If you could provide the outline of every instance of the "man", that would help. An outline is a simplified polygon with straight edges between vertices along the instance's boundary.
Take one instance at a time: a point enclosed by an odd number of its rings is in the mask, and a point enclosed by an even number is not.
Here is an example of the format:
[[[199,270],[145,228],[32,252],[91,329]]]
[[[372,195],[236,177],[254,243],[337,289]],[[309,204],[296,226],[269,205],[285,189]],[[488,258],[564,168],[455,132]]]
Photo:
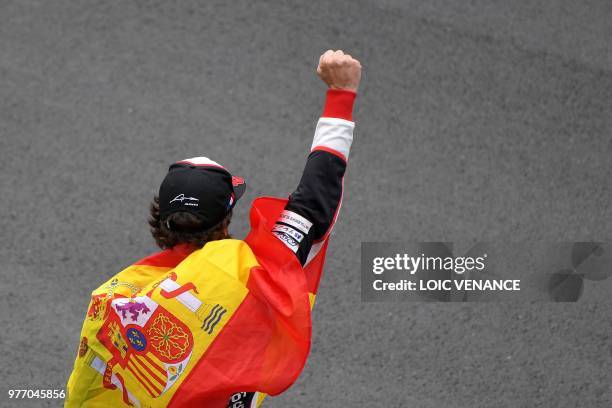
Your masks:
[[[313,143],[300,183],[289,199],[259,198],[254,201],[250,212],[251,230],[244,241],[231,239],[228,233],[232,210],[247,187],[244,180],[233,176],[220,164],[204,157],[183,160],[172,164],[151,206],[150,226],[154,239],[163,251],[136,262],[93,291],[73,371],[68,382],[67,407],[111,407],[128,406],[151,407],[258,407],[266,394],[277,395],[292,385],[303,368],[310,346],[311,328],[310,313],[321,275],[329,236],[338,214],[342,198],[343,179],[353,134],[352,110],[361,75],[361,63],[341,51],[328,50],[320,58],[317,73],[329,88],[322,117],[317,124]]]

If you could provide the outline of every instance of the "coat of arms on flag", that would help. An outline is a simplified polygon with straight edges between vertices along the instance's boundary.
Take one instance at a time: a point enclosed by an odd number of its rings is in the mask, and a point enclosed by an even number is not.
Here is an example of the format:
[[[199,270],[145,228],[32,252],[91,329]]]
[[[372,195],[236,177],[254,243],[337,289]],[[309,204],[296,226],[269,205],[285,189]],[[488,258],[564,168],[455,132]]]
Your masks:
[[[131,298],[115,298],[110,303],[110,313],[97,335],[98,339],[113,356],[109,364],[114,367],[113,372],[120,366],[123,378],[132,376],[152,398],[157,398],[166,392],[176,381],[184,371],[190,358],[193,345],[193,335],[187,326],[160,305],[147,296]]]

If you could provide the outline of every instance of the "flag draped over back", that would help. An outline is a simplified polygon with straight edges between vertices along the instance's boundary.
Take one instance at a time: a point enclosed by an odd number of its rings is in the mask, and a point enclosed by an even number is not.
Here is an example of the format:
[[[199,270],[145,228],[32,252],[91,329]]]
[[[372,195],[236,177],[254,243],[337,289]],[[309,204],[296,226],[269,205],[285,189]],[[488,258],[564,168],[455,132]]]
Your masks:
[[[208,242],[202,249],[194,250],[184,245],[152,255],[123,270],[93,292],[81,335],[79,350],[68,384],[67,407],[137,406],[142,407],[225,407],[232,393],[254,391],[275,395],[287,389],[296,379],[303,368],[310,347],[311,327],[310,312],[324,263],[328,237],[314,245],[308,263],[302,268],[294,253],[269,232],[286,204],[286,199],[260,198],[254,201],[250,214],[251,230],[245,241],[231,239]]]

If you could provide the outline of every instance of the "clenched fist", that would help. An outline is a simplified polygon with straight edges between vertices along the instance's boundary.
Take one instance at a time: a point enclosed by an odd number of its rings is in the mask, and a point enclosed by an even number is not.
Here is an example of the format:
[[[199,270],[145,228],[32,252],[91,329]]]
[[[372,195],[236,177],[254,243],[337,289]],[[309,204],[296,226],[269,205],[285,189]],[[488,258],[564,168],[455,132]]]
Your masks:
[[[322,80],[332,89],[339,89],[357,92],[361,77],[361,66],[360,62],[349,55],[340,50],[336,51],[328,50],[320,57],[317,73]]]

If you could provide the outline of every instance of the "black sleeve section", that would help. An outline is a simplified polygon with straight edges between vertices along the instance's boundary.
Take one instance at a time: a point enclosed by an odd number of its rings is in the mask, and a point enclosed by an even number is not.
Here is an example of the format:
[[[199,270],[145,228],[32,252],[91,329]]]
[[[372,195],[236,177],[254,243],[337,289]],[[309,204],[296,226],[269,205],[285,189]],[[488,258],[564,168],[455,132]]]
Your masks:
[[[298,187],[291,195],[285,209],[296,213],[304,217],[313,223],[309,232],[299,245],[297,255],[302,265],[305,263],[313,242],[323,237],[331,226],[342,196],[342,181],[346,168],[346,162],[334,154],[321,150],[314,150],[309,156]]]
[[[246,408],[251,406],[255,393],[253,392],[239,392],[241,393],[236,393],[231,396],[226,407],[227,408]]]

